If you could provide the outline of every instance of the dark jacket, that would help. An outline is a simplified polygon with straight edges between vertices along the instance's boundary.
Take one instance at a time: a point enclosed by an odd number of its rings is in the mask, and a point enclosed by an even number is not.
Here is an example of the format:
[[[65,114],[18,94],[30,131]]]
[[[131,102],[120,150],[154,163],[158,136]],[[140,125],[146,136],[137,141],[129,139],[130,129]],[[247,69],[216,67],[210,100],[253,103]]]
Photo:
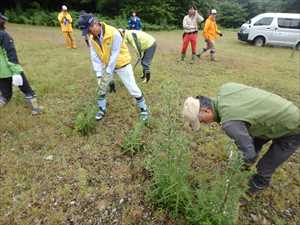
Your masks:
[[[0,30],[0,47],[4,49],[5,49],[9,62],[17,64],[19,64],[19,62],[16,51],[13,38],[4,30]]]
[[[133,30],[141,30],[142,25],[141,22],[140,18],[136,16],[137,17],[131,17],[128,22],[128,29]]]
[[[10,77],[15,74],[19,74],[24,71],[23,70],[19,63],[14,44],[13,40],[7,32],[3,30],[0,30],[0,78],[6,78]]]

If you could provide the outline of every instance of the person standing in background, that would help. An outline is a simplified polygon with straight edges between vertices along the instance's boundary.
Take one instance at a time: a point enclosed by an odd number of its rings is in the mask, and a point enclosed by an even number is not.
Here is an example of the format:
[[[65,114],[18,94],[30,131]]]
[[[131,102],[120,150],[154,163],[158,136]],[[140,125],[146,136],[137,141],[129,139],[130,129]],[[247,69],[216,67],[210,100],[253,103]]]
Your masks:
[[[216,52],[215,47],[215,40],[216,40],[218,36],[223,36],[223,34],[219,31],[216,23],[216,19],[217,11],[214,9],[211,10],[211,14],[206,20],[203,32],[203,35],[206,43],[206,47],[203,48],[197,55],[198,58],[200,58],[202,54],[209,50],[210,50],[211,61],[216,61],[215,56]]]
[[[136,12],[134,11],[128,22],[128,29],[131,30],[141,30],[142,28],[142,26],[140,18],[137,15],[136,17]]]
[[[192,60],[196,60],[197,39],[198,35],[198,24],[202,22],[204,20],[202,16],[200,15],[199,14],[195,6],[190,6],[189,8],[188,15],[185,16],[183,20],[183,28],[184,30],[182,47],[181,52],[181,58],[182,62],[185,59],[186,53],[189,43],[191,43],[192,51]]]
[[[58,20],[60,24],[61,28],[62,31],[64,36],[65,42],[67,48],[71,48],[75,49],[76,47],[75,41],[72,32],[73,32],[72,23],[72,18],[70,14],[68,12],[67,6],[63,5],[62,7],[62,11],[58,14]]]

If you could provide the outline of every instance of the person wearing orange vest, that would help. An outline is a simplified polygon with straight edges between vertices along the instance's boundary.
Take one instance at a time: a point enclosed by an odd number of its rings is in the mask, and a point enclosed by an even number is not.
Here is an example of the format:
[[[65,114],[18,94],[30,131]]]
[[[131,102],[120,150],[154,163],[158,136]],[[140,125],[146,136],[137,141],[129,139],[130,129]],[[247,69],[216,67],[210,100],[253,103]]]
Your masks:
[[[203,34],[206,44],[206,45],[197,55],[198,58],[200,58],[202,54],[209,50],[210,50],[210,52],[211,60],[214,61],[216,60],[215,57],[216,52],[215,47],[215,40],[216,40],[218,36],[223,36],[223,34],[219,31],[216,23],[216,19],[217,11],[214,9],[211,10],[211,15],[209,16],[205,22],[204,31],[203,29]]]
[[[60,24],[61,28],[61,32],[62,31],[64,36],[65,42],[67,48],[71,48],[75,49],[76,47],[75,41],[73,36],[72,33],[73,29],[72,28],[72,18],[70,14],[68,12],[67,6],[63,5],[62,7],[62,11],[58,14],[58,20]]]
[[[128,48],[123,39],[120,33],[116,28],[97,20],[92,14],[85,13],[80,15],[78,24],[80,29],[82,29],[82,36],[86,37],[88,34],[89,40],[90,51],[92,64],[98,80],[98,104],[99,110],[96,115],[96,120],[100,120],[103,119],[106,113],[106,96],[108,88],[113,81],[113,73],[117,74],[128,91],[136,100],[137,105],[140,110],[140,120],[147,123],[149,117],[148,108],[145,101],[143,93],[137,85],[134,76],[133,70],[131,64],[131,57]]]

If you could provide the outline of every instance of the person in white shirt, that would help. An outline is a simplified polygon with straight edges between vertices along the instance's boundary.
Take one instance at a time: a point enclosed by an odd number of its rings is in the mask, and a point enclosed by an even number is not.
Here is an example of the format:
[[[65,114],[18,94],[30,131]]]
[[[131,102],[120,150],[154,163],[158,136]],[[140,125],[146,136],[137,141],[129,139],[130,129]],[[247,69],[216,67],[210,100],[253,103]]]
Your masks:
[[[182,47],[181,52],[181,58],[182,62],[185,59],[186,53],[189,43],[191,43],[192,51],[192,60],[196,59],[197,42],[198,32],[198,24],[199,24],[204,21],[204,19],[198,12],[195,6],[190,6],[192,7],[189,7],[188,15],[185,16],[183,20],[183,28],[184,30]]]

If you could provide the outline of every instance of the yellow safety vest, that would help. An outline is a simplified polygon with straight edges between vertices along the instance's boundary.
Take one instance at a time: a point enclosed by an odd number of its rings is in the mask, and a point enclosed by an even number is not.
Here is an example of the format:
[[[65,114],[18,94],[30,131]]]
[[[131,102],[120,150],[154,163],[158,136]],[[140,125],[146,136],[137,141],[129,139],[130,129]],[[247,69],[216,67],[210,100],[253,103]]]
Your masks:
[[[101,23],[102,28],[103,32],[103,38],[102,43],[100,46],[93,36],[90,36],[91,42],[98,56],[101,60],[103,64],[108,65],[111,54],[111,51],[114,35],[116,32],[120,32],[117,29],[104,23]],[[124,41],[123,41],[121,45],[119,56],[118,56],[116,64],[116,69],[120,68],[128,64],[130,64],[131,60],[131,57],[127,46]]]

